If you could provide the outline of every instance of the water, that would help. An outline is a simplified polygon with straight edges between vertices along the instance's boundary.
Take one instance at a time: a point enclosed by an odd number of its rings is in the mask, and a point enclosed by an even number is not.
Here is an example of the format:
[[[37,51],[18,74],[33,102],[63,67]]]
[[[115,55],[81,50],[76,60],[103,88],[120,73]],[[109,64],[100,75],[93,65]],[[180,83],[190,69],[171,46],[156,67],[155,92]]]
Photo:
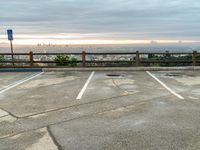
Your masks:
[[[33,51],[34,53],[45,52],[49,53],[54,52],[52,53],[61,52],[80,52],[84,51],[89,52],[134,52],[138,50],[138,51],[143,52],[163,52],[167,51],[172,52],[191,52],[195,50],[200,52],[200,45],[182,45],[184,44],[178,45],[152,45],[148,44],[150,45],[95,45],[75,46],[67,46],[69,45],[63,46],[15,46],[14,44],[14,52],[18,53],[21,52],[27,52]],[[6,52],[10,52],[10,50],[9,45],[7,46],[0,46],[0,51],[1,53]]]

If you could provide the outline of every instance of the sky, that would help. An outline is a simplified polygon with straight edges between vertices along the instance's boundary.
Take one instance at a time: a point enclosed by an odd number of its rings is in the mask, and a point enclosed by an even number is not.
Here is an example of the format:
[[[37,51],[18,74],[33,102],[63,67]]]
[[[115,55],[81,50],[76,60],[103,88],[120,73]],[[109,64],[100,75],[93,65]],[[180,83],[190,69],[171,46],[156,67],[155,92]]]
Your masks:
[[[31,44],[42,43],[65,44],[118,44],[141,43],[153,43],[151,41],[167,43],[175,43],[180,40],[183,42],[200,42],[200,1],[196,0],[118,0],[0,0],[0,43],[7,43],[6,29],[14,29],[14,42],[17,44]]]

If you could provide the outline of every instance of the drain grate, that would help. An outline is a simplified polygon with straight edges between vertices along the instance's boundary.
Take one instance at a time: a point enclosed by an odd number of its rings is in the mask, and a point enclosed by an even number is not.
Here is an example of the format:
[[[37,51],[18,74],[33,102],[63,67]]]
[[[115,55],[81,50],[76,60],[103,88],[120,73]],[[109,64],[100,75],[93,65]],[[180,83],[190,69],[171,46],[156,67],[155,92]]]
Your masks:
[[[181,74],[173,73],[168,73],[164,76],[174,77],[178,77],[183,76]]]
[[[174,73],[169,73],[165,74],[165,76],[172,77],[196,77],[196,75],[188,74]]]
[[[108,74],[105,76],[112,77],[121,77],[123,75],[115,74]]]

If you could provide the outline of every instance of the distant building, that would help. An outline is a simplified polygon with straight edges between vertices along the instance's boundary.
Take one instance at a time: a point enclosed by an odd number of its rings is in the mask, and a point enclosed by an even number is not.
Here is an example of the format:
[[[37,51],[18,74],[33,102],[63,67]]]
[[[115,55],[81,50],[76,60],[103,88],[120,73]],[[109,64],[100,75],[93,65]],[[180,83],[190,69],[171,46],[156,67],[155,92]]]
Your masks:
[[[178,44],[182,44],[182,40],[180,40],[179,39]]]
[[[157,41],[152,40],[150,43],[151,44],[157,44]]]

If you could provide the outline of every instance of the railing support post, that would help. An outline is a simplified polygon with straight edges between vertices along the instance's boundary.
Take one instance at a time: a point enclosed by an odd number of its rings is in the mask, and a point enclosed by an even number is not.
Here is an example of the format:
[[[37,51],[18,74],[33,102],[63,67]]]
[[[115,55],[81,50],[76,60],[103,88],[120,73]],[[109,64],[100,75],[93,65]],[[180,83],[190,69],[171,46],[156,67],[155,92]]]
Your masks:
[[[86,65],[86,52],[84,50],[82,53],[82,66],[85,67]]]
[[[193,51],[192,58],[192,65],[195,66],[196,66],[196,63],[197,51]]]
[[[136,66],[139,66],[140,64],[140,56],[139,51],[136,51]]]
[[[30,62],[30,66],[32,67],[34,63],[33,54],[32,50],[29,54]]]

